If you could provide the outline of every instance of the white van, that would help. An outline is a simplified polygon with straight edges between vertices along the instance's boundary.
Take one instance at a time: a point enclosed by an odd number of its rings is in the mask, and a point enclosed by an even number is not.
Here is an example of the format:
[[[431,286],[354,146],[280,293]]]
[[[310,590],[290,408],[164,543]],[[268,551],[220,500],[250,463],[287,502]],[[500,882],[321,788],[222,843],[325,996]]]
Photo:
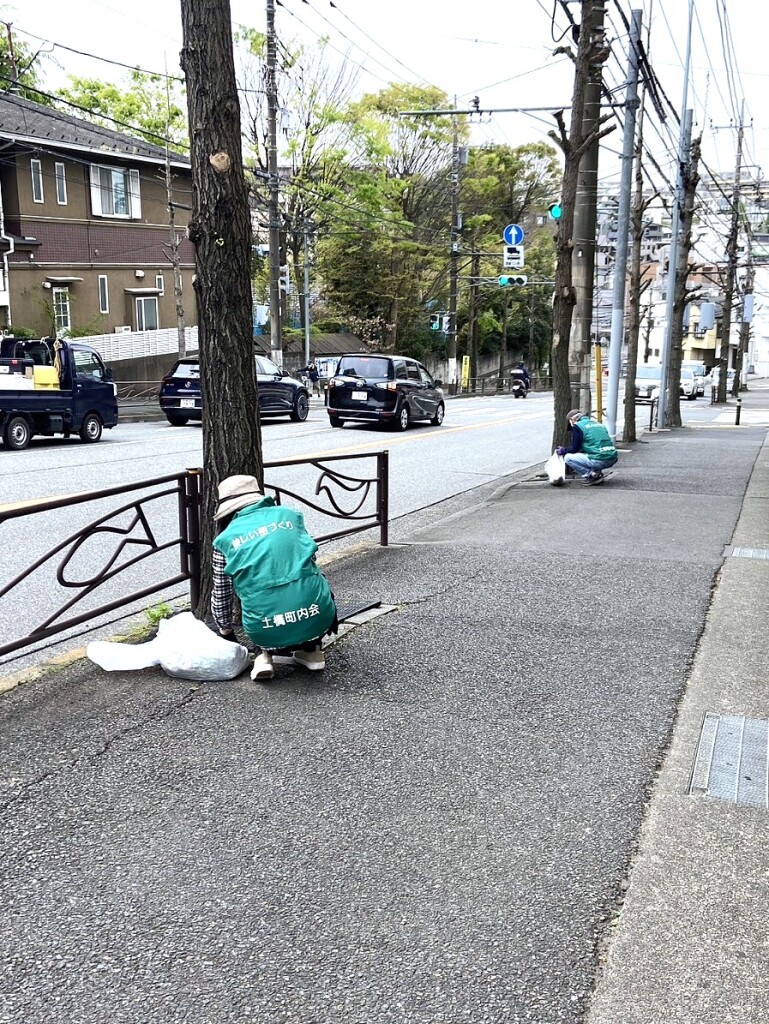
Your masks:
[[[705,380],[709,372],[704,363],[695,361],[683,361],[681,365],[682,369],[689,369],[693,371],[696,381],[698,396],[704,396],[705,392]]]
[[[661,385],[661,366],[640,365],[636,368],[635,381],[635,392],[636,402],[641,404],[650,403],[658,399]],[[690,401],[696,400],[698,394],[696,376],[690,368],[682,368],[680,374],[680,382],[679,395]]]

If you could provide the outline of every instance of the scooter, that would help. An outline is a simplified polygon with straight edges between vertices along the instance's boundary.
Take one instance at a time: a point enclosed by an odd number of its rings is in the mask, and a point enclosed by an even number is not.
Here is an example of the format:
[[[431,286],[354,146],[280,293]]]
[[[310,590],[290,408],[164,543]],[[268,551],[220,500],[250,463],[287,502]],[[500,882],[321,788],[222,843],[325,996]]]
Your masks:
[[[523,378],[513,378],[511,385],[511,392],[514,398],[526,398],[528,393],[528,388]]]

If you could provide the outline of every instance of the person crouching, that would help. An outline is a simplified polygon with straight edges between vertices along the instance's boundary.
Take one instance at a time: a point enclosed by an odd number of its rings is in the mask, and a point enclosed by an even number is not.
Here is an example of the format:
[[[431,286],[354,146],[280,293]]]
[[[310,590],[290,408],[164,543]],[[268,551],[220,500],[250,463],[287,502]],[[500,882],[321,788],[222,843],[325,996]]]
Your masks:
[[[291,654],[294,663],[312,671],[322,670],[326,666],[321,639],[338,628],[335,601],[328,582],[316,564],[317,544],[306,530],[302,514],[279,505],[262,493],[255,476],[235,475],[222,480],[218,489],[218,505],[213,519],[218,523],[219,531],[213,543],[213,586],[211,602],[212,615],[221,636],[234,639],[232,619],[233,592],[238,596],[241,606],[243,629],[256,648],[256,656],[251,678],[261,682],[274,677],[273,655]]]
[[[564,456],[565,465],[589,484],[601,484],[604,479],[604,470],[614,465],[618,460],[617,450],[606,427],[575,408],[567,414],[567,423],[571,432],[571,444],[567,447],[561,446],[556,449],[557,454]]]

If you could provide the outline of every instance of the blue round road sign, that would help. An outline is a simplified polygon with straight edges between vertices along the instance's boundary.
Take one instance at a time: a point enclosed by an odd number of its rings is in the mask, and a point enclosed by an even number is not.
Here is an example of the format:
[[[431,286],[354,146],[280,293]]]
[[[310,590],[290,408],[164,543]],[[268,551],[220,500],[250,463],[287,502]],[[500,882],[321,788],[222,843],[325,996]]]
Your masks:
[[[525,236],[522,228],[516,224],[509,224],[504,230],[503,235],[503,239],[506,244],[512,246],[517,246],[521,244]]]

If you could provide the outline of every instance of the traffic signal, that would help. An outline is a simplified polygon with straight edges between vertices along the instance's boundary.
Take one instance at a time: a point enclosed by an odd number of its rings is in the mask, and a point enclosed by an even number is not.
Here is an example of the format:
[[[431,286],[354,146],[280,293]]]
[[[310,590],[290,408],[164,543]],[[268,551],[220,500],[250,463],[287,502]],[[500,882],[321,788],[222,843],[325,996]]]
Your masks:
[[[528,279],[526,275],[502,275],[498,277],[498,284],[503,287],[508,286],[521,286],[526,285]]]
[[[442,315],[442,324],[441,328],[444,333],[448,334],[451,330],[451,316],[450,312]]]
[[[548,210],[550,216],[553,220],[557,220],[561,218],[562,214],[562,207],[560,202],[554,202],[549,205]]]
[[[430,319],[430,331],[436,331],[440,330],[441,326],[441,314],[431,314]]]

